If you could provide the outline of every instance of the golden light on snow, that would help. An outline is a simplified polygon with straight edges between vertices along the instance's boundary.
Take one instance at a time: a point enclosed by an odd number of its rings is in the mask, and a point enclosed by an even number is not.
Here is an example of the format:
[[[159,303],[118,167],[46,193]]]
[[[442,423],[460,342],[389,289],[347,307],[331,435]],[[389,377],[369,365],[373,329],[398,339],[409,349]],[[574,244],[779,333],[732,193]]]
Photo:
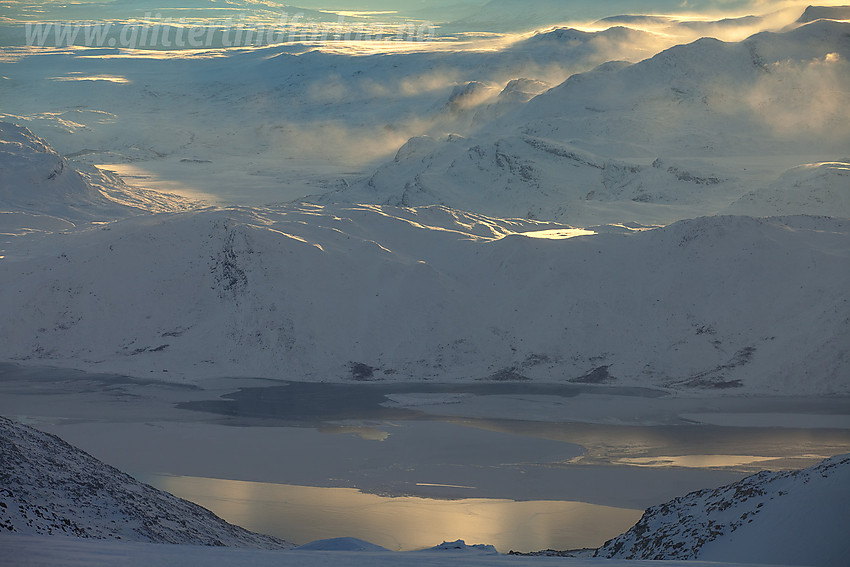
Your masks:
[[[677,456],[627,457],[616,458],[616,463],[621,464],[646,467],[667,467],[702,468],[723,468],[734,467],[775,460],[777,457],[771,457],[744,455],[681,455]]]
[[[557,229],[536,231],[517,233],[530,238],[549,239],[555,240],[572,238],[582,236],[594,235],[597,233],[591,230],[572,228],[567,229]]]
[[[463,539],[468,543],[491,543],[502,553],[512,549],[528,551],[554,546],[565,549],[597,544],[626,530],[640,517],[642,511],[576,502],[550,501],[518,501],[476,498],[441,500],[416,497],[384,497],[347,488],[323,488],[179,476],[159,476],[151,480],[155,486],[208,508],[228,521],[256,531],[272,534],[298,544],[331,537],[356,537],[393,550],[411,550],[432,547],[442,542]],[[445,486],[429,483],[421,483],[428,486]]]
[[[73,75],[53,77],[49,80],[66,82],[69,81],[94,81],[114,83],[125,84],[131,83],[131,81],[125,77],[116,75],[79,75],[71,74]]]
[[[344,17],[361,17],[365,16],[388,15],[397,14],[397,11],[354,11],[338,10],[340,11],[327,12],[337,14]]]
[[[99,169],[111,172],[119,176],[129,184],[165,193],[176,194],[194,200],[206,202],[215,202],[217,197],[185,182],[177,180],[177,176],[167,176],[146,168],[140,164],[122,163],[95,164]],[[181,167],[179,163],[174,163],[172,169]]]

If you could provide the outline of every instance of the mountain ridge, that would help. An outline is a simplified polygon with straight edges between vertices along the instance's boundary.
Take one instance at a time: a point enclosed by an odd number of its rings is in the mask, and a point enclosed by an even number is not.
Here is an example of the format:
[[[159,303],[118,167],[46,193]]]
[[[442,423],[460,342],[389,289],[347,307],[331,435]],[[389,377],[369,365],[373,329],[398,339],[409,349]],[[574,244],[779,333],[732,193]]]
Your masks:
[[[559,224],[490,218],[442,208],[289,205],[262,209],[211,209],[139,217],[41,238],[24,256],[9,248],[0,277],[0,305],[9,324],[0,329],[0,357],[22,363],[49,364],[149,377],[151,371],[177,381],[220,375],[343,381],[358,379],[352,368],[370,367],[370,379],[476,380],[505,374],[551,382],[579,378],[604,365],[619,384],[665,387],[683,391],[789,394],[847,392],[845,343],[850,334],[849,275],[837,258],[846,257],[850,227],[846,220],[806,216],[766,219],[735,216],[699,218],[652,230],[614,226],[576,232]]]

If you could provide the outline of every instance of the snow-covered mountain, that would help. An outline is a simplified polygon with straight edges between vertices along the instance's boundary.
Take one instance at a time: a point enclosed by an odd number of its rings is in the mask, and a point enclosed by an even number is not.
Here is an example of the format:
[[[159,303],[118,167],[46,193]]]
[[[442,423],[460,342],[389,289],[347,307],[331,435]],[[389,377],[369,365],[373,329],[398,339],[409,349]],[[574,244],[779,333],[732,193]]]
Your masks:
[[[494,98],[514,79],[527,79],[544,84],[534,95],[578,72],[587,71],[611,59],[640,61],[675,43],[670,37],[622,29],[540,35],[540,39],[512,36],[478,41],[386,42],[360,47],[363,42],[330,42],[320,45],[295,43],[243,49],[173,52],[162,58],[157,51],[108,49],[23,53],[18,61],[0,62],[1,119],[23,125],[47,140],[63,155],[97,165],[131,166],[144,172],[146,184],[159,177],[174,185],[214,195],[231,204],[283,202],[343,186],[370,173],[410,138],[419,135],[466,134],[519,103]],[[493,99],[479,99],[458,113],[448,103],[455,89],[477,82],[492,90]],[[478,113],[479,108],[492,104],[498,108]]]
[[[772,472],[764,471],[727,486],[698,491],[648,509],[638,523],[626,533],[611,540],[597,550],[596,556],[609,558],[663,560],[678,559],[729,562],[769,563],[793,565],[830,566],[846,564],[850,551],[847,527],[850,523],[850,454],[828,459],[810,468],[796,471]]]
[[[71,222],[104,221],[145,213],[186,210],[195,205],[182,197],[127,186],[119,177],[85,164],[73,163],[61,156],[43,140],[37,137],[29,129],[6,122],[0,122],[0,212],[15,214],[15,218],[4,216],[3,228],[9,231],[12,220],[23,222],[22,228],[30,228],[34,217],[56,218]]]
[[[850,132],[847,128],[850,93],[850,23],[822,19],[783,33],[761,33],[734,44],[707,38],[669,49],[636,64],[609,62],[589,72],[579,74],[510,111],[468,137],[414,138],[368,179],[314,199],[318,202],[364,202],[411,206],[437,204],[499,216],[555,219],[575,224],[633,221],[665,224],[683,218],[721,212],[750,192],[771,192],[779,173],[810,164],[834,162],[843,168],[850,151]],[[750,198],[750,215],[785,214],[812,205],[814,211],[833,185],[829,178],[810,175],[795,199],[802,203],[784,210],[774,198],[773,205],[756,210]],[[830,215],[850,217],[842,197]]]
[[[797,21],[799,23],[807,23],[821,19],[846,20],[850,20],[850,6],[808,6]]]
[[[565,0],[490,0],[475,13],[445,26],[449,29],[474,30],[483,30],[495,32],[536,29],[570,21],[587,21],[617,14],[630,14],[635,8],[635,2],[627,0],[608,0],[603,3],[595,3]],[[681,10],[681,2],[674,0],[656,0],[653,4],[653,9],[661,12]]]
[[[318,380],[438,378],[442,380],[519,379],[594,381],[747,392],[816,393],[849,391],[847,345],[850,338],[849,270],[850,228],[846,220],[800,216],[784,218],[706,217],[652,230],[623,226],[600,226],[593,235],[553,223],[498,219],[439,207],[339,206],[290,205],[281,207],[214,209],[146,216],[22,241],[7,248],[0,277],[0,307],[5,324],[0,329],[0,358],[138,375],[164,371],[174,380],[223,375]]]
[[[277,549],[291,548],[291,544],[273,537],[254,533],[227,523],[208,510],[137,481],[56,437],[0,416],[0,532],[24,535],[48,535],[98,539],[119,539],[127,541]]]
[[[848,392],[848,275],[846,152],[840,158],[808,162],[798,156],[800,146],[819,156],[848,149],[847,106],[808,96],[825,84],[836,101],[850,91],[848,23],[820,20],[785,33],[763,33],[737,44],[708,39],[670,49],[639,63],[610,62],[540,94],[547,85],[531,79],[510,81],[502,90],[478,81],[454,86],[431,110],[460,124],[488,111],[474,137],[414,137],[369,180],[319,200],[328,204],[198,210],[136,217],[42,237],[3,237],[0,274],[1,358],[138,375],[165,371],[174,379],[195,380],[209,374],[309,379],[519,379],[604,381],[672,387],[791,393]],[[183,202],[148,203],[146,194],[115,185],[101,191],[27,130],[4,125],[3,222],[31,222],[34,215],[50,215],[45,231],[66,227],[85,212],[99,222],[148,211],[181,209]],[[311,60],[331,69],[350,56],[311,52],[298,57],[283,51],[249,51],[230,59],[174,60],[173,65],[196,68],[203,94],[226,107],[236,100],[265,115],[283,93],[299,101],[307,95],[297,73],[280,80],[276,70],[305,70]],[[504,53],[542,53],[551,45],[570,47],[581,62],[600,52],[593,42],[630,43],[637,31],[615,28],[596,34],[559,29],[527,38]],[[571,219],[597,233],[564,240],[571,226],[516,217]],[[720,211],[751,214],[824,213],[832,217],[699,217]],[[167,84],[139,105],[158,108],[160,96],[180,108],[182,97]],[[364,88],[364,121],[370,122],[384,94]],[[407,54],[412,70],[425,71],[441,60],[434,54]],[[240,95],[221,84],[223,75],[238,85],[253,85],[260,70],[269,80]],[[121,64],[144,75],[162,69],[157,62],[131,59]],[[195,142],[194,130],[169,140],[177,157]],[[220,122],[217,128],[235,127],[229,149],[253,136],[254,130]],[[365,58],[356,63],[380,74],[397,59]],[[86,139],[87,126],[69,121],[70,140]],[[625,219],[661,224],[697,216],[653,231]],[[455,61],[462,67],[486,60],[464,52]],[[753,99],[735,96],[748,89],[771,96]],[[280,162],[278,143],[264,148]],[[361,84],[357,71],[340,84]],[[331,201],[377,203],[381,205],[345,205]]]
[[[850,158],[839,161],[809,164],[799,166],[786,171],[774,182],[765,187],[748,193],[732,204],[725,212],[736,214],[762,215],[799,214],[850,217]]]

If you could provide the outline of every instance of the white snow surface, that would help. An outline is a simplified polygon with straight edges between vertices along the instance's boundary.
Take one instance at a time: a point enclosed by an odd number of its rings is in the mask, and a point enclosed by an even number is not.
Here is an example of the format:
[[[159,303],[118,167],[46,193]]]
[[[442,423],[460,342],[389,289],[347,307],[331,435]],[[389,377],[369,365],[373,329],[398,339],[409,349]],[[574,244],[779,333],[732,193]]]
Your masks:
[[[207,567],[211,565],[222,567],[331,567],[343,565],[350,567],[443,567],[448,564],[459,567],[483,567],[487,566],[532,567],[553,565],[572,567],[599,567],[601,563],[608,567],[748,567],[742,563],[721,563],[697,561],[642,561],[612,560],[601,562],[597,559],[573,559],[558,557],[525,557],[485,555],[444,551],[404,552],[355,552],[335,551],[331,552],[290,550],[286,551],[274,551],[203,547],[184,545],[177,546],[121,542],[78,540],[61,537],[13,536],[0,536],[4,551],[4,557],[19,567],[52,567],[72,564],[90,567],[112,567],[119,564],[128,567]]]
[[[224,521],[208,510],[139,482],[57,438],[0,416],[0,530],[3,534],[44,535],[159,543],[286,549],[293,546],[277,538],[253,533]]]
[[[776,181],[761,189],[746,194],[728,208],[727,212],[735,214],[748,214],[768,216],[776,214],[803,214],[850,217],[850,158],[838,161],[802,165],[791,169],[782,174]]]
[[[600,557],[628,559],[697,559],[713,561],[744,561],[795,565],[830,566],[845,564],[850,551],[847,529],[850,519],[850,455],[832,457],[808,469],[780,472],[762,472],[722,488],[701,490],[648,509],[634,528],[601,546],[596,555]]]
[[[0,307],[6,324],[0,330],[0,357],[16,361],[193,381],[212,376],[242,376],[335,381],[354,379],[535,380],[612,383],[745,393],[847,393],[850,273],[847,269],[850,237],[847,220],[805,216],[763,219],[730,216],[699,218],[652,230],[596,226],[596,234],[564,239],[529,238],[523,234],[565,225],[493,218],[436,207],[287,205],[282,207],[216,209],[142,216],[45,236],[16,238],[7,246],[0,273]]]
[[[552,43],[569,52],[579,67],[606,54],[596,43],[604,39],[618,52],[644,33],[617,27],[596,34],[556,28],[491,52],[406,54],[410,76],[422,77],[450,60],[455,71],[477,69],[488,60],[505,66],[487,81],[435,80],[433,90],[410,90],[411,100],[428,103],[443,122],[465,124],[475,137],[414,137],[368,180],[316,198],[321,204],[191,209],[193,203],[136,190],[94,169],[88,179],[27,129],[4,124],[0,192],[3,202],[0,285],[0,358],[186,381],[226,375],[308,380],[386,379],[505,380],[571,380],[746,393],[847,393],[848,310],[847,157],[850,149],[845,117],[850,50],[846,22],[819,20],[782,33],[761,33],[739,43],[706,39],[669,49],[638,63],[610,62],[550,89],[531,79],[502,82]],[[385,73],[402,54],[372,57],[282,46],[207,58],[85,60],[92,73],[110,64],[125,66],[129,80],[107,88],[154,89],[133,115],[120,91],[100,98],[117,113],[75,107],[58,113],[25,114],[27,123],[55,127],[82,157],[119,149],[124,160],[174,160],[191,169],[212,160],[195,150],[219,148],[196,128],[220,105],[246,100],[247,124],[279,107],[280,95],[303,101],[314,91],[301,77],[314,62],[324,71],[349,63],[357,69],[328,92],[328,109],[361,108],[363,123],[372,123],[380,108],[400,119],[411,107],[384,91],[367,88],[359,71]],[[168,73],[189,69],[187,83],[203,94],[199,115],[156,121],[141,131],[123,128],[121,115],[141,123],[164,104],[179,110],[185,98]],[[11,92],[33,98],[14,105],[31,110],[49,96],[23,86],[24,67],[12,67]],[[235,127],[226,148],[254,150],[254,130]],[[82,64],[68,54],[50,54],[31,63],[30,75],[65,61]],[[830,217],[698,216],[721,211],[761,215],[827,213]],[[80,91],[57,88],[55,95],[107,92],[87,80]],[[308,105],[292,113],[309,125],[320,107]],[[659,225],[696,216],[652,231],[628,218]],[[162,84],[141,80],[168,69]],[[815,162],[797,157],[802,147],[819,157]],[[222,90],[222,81],[258,90]],[[279,162],[280,143],[263,146]],[[234,126],[225,112],[219,130]],[[824,86],[831,98],[812,97]],[[188,130],[180,120],[200,120]],[[482,111],[481,128],[471,126]]]

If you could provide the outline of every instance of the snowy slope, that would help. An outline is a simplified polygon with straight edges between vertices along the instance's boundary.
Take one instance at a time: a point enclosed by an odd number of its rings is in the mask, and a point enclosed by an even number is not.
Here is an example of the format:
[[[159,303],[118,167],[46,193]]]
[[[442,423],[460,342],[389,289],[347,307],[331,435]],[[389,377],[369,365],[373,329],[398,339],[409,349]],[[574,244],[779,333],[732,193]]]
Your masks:
[[[180,197],[129,187],[117,177],[85,164],[75,164],[62,157],[43,140],[37,137],[28,129],[6,122],[0,122],[0,211],[35,216],[54,217],[68,221],[112,220],[142,213],[187,210],[193,204]],[[7,230],[12,219],[8,218],[4,224]]]
[[[89,567],[113,567],[119,563],[123,567],[185,567],[189,566],[244,567],[441,567],[448,565],[455,567],[539,567],[544,566],[599,567],[600,561],[596,559],[570,560],[555,558],[504,556],[446,551],[407,552],[403,553],[384,552],[344,551],[325,552],[292,550],[283,552],[274,551],[147,544],[128,542],[94,541],[65,538],[5,536],[2,540],[7,558],[23,567],[67,567],[71,562]],[[606,567],[731,567],[747,567],[740,563],[726,564],[695,561],[673,561],[662,563],[637,561],[614,560],[603,562]]]
[[[797,393],[848,392],[849,238],[847,221],[805,216],[759,220],[747,217],[701,218],[647,231],[612,225],[595,228],[598,234],[565,239],[531,238],[520,233],[551,237],[561,224],[496,219],[439,207],[289,206],[259,209],[209,209],[187,213],[145,216],[47,237],[7,249],[0,277],[0,307],[5,324],[0,329],[0,358],[148,376],[154,371],[175,380],[227,375],[319,380],[440,378],[444,380],[515,379],[602,381],[728,391]]]
[[[292,545],[273,537],[256,534],[225,522],[206,509],[141,483],[53,436],[4,418],[0,416],[0,530],[7,534],[68,536],[98,539],[116,539],[141,542],[283,549]]]
[[[809,164],[802,165],[786,171],[774,182],[763,188],[748,193],[730,205],[726,212],[734,214],[765,215],[790,214],[803,214],[820,215],[850,218],[850,158],[839,161]]]
[[[701,490],[648,509],[638,523],[626,533],[608,542],[597,551],[597,556],[622,559],[696,559],[727,562],[779,563],[793,565],[832,566],[845,564],[850,553],[850,541],[847,537],[847,527],[850,523],[850,456],[844,455],[831,458],[808,469],[782,472],[762,472],[722,488]]]
[[[438,204],[492,215],[555,219],[574,224],[617,222],[625,220],[665,224],[682,218],[718,213],[751,191],[767,190],[781,171],[801,165],[845,159],[850,147],[850,131],[843,126],[850,120],[850,39],[848,23],[820,20],[785,33],[761,33],[735,44],[707,38],[671,48],[636,64],[609,62],[592,71],[573,76],[466,137],[415,138],[365,181],[318,198],[317,202],[369,202],[411,206]],[[772,207],[748,211],[757,215],[798,213],[800,207]],[[807,179],[813,193],[827,191],[819,177]],[[844,207],[829,213],[840,216],[849,214]],[[802,152],[819,159],[807,161]]]

